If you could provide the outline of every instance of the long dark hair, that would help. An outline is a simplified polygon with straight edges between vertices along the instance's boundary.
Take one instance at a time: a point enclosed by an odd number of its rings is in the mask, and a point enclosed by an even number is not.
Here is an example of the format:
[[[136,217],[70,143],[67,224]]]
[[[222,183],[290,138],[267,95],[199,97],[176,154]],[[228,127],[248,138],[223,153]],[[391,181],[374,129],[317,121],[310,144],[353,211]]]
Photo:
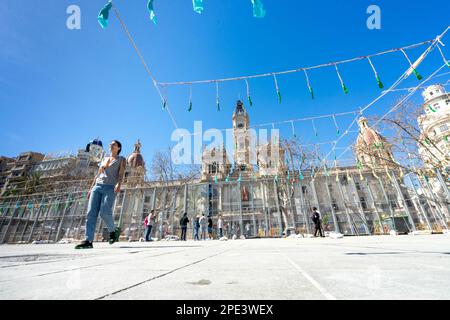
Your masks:
[[[122,144],[117,140],[111,140],[114,142],[118,145],[119,149],[118,153],[117,154],[119,155],[122,149]]]

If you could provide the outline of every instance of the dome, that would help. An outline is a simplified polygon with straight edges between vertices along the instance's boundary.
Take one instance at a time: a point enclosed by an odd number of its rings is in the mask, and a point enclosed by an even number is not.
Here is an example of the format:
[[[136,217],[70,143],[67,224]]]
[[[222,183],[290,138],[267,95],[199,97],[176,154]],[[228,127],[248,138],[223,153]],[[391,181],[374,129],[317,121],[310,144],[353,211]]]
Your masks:
[[[91,145],[95,145],[101,147],[103,147],[102,141],[97,138],[95,139],[90,141],[87,145],[85,151],[88,152],[90,151],[90,147]]]
[[[139,139],[135,145],[135,149],[131,155],[127,158],[127,162],[132,168],[143,167],[145,166],[145,162],[140,152],[141,145]]]

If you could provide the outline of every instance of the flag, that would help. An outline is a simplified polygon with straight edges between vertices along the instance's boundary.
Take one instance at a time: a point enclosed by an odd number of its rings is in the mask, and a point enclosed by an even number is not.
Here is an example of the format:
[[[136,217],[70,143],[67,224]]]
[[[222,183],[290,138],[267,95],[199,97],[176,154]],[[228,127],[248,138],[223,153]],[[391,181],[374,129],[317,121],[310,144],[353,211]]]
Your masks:
[[[264,18],[266,13],[266,11],[264,10],[262,2],[259,0],[251,0],[253,7],[253,16],[256,18]]]
[[[150,19],[154,22],[152,23],[157,24],[156,17],[153,6],[153,0],[148,0],[147,7],[150,14]]]
[[[107,27],[108,25],[108,23],[109,13],[112,7],[112,3],[109,1],[102,9],[99,14],[98,17],[98,21],[101,26],[103,29]]]
[[[193,4],[193,9],[196,13],[201,14],[204,9],[203,6],[203,0],[192,0]]]

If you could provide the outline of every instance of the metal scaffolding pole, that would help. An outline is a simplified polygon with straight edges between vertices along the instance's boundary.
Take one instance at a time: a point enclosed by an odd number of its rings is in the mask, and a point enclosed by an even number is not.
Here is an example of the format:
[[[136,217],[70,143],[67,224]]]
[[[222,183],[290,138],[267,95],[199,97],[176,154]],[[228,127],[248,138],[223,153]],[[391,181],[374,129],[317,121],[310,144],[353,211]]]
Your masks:
[[[70,225],[68,229],[69,232],[68,232],[70,235],[70,231],[71,231],[73,227],[73,223],[77,212],[80,200],[76,200],[75,202],[73,211],[71,215],[69,216],[71,216],[71,220]]]
[[[83,223],[87,217],[87,210],[89,205],[89,201],[86,196],[84,202],[84,206],[81,212],[80,220],[78,225],[77,230],[76,239],[78,239],[80,234],[82,222]]]
[[[141,236],[142,228],[142,221],[144,221],[143,213],[145,196],[145,190],[143,189],[139,190],[141,191],[142,196],[140,204],[140,208],[138,214],[138,218],[139,216],[140,221],[138,224],[138,235],[137,240],[139,240]]]
[[[380,230],[381,234],[385,234],[384,230],[381,216],[377,208],[374,195],[370,186],[368,179],[365,179],[368,192],[374,207],[374,209],[378,219],[380,227]]]
[[[237,183],[238,199],[240,217],[238,218],[240,218],[239,222],[240,226],[240,237],[243,233],[244,228],[243,223],[242,205],[241,184],[241,183],[239,182]]]
[[[265,223],[265,227],[264,229],[265,235],[266,238],[268,234],[268,226],[269,228],[268,221],[268,217],[267,198],[265,184],[262,180],[261,182],[261,188],[263,203],[263,208]]]
[[[12,223],[14,217],[17,210],[18,208],[20,213],[20,206],[18,206],[18,203],[20,202],[17,202],[16,206],[9,220],[8,224],[1,240],[0,243],[4,243],[6,238],[8,234],[9,229]]]
[[[282,219],[283,221],[281,214],[279,203],[278,194],[278,190],[276,180],[274,179],[273,181],[274,191],[276,203],[278,215],[279,222],[280,228],[280,237],[282,237],[283,232]]]
[[[45,208],[44,201],[44,199],[42,199],[41,202],[39,209],[37,213],[31,230],[28,238],[27,242],[31,242],[32,237],[34,233],[34,231],[38,222],[38,220],[41,214],[43,208]]]
[[[14,229],[14,232],[12,232],[12,238],[11,242],[15,242],[16,234],[18,230],[23,217],[25,212],[27,211],[28,203],[24,208],[21,213],[18,214],[16,219],[17,221],[16,225]]]
[[[188,187],[187,183],[185,183],[184,187],[184,191],[183,208],[183,215],[186,211],[187,213],[187,209],[188,193]]]
[[[394,229],[394,231],[398,232],[397,231],[394,214],[390,200],[388,197],[385,189],[381,179],[379,177],[377,178],[379,182],[384,196],[390,211],[392,221]]]
[[[123,198],[121,204],[120,212],[119,216],[119,220],[118,225],[121,230],[122,230],[123,216],[124,206],[127,194],[128,189],[125,189],[123,194]]]
[[[417,199],[419,206],[421,212],[424,217],[426,222],[429,229],[430,230],[432,230],[432,228],[428,218],[426,212],[423,207],[421,202],[420,199],[419,195],[417,191],[414,183],[410,173],[407,175],[411,183],[412,187]]]
[[[289,203],[291,210],[291,220],[292,226],[296,229],[295,219],[295,215],[294,208],[292,203],[292,199],[290,190],[289,185],[289,183],[286,179],[286,191],[288,198]],[[293,186],[294,194],[295,192],[295,187]],[[287,207],[286,210],[287,212]]]
[[[355,180],[353,174],[350,174],[350,182],[354,191],[355,201],[356,204],[360,212],[361,218],[365,224],[366,230],[369,233],[367,234],[371,234],[369,227],[368,221],[367,221],[363,207],[362,202],[359,196],[358,190],[357,189]]]
[[[438,204],[438,202],[432,189],[428,181],[428,179],[424,178],[427,187],[432,197],[435,204],[436,210],[437,213],[441,222],[447,230],[449,230],[448,226],[441,211],[440,210]]]
[[[356,235],[359,236],[359,232],[356,231],[350,217],[350,213],[346,202],[342,188],[340,181],[337,181],[338,188],[342,199],[345,211],[346,216],[352,235]],[[329,180],[328,182],[328,178],[326,175],[326,182],[328,186]]]
[[[252,216],[253,228],[255,234],[257,229],[256,224],[255,210],[254,201],[253,185],[251,182],[250,185],[250,194],[251,204]]]
[[[130,196],[132,199],[132,205],[127,207],[127,209],[129,208],[132,210],[127,210],[127,214],[128,213],[130,217],[129,221],[128,230],[127,235],[128,233],[128,240],[131,240],[131,234],[130,236],[132,222],[133,218],[133,214],[134,208],[136,201],[136,197],[135,193],[137,192],[130,192]],[[129,211],[131,212],[128,212]]]
[[[301,210],[303,213],[305,221],[305,225],[307,230],[307,234],[311,234],[309,217],[306,211],[307,211],[305,198],[303,194],[303,186],[301,182],[299,183],[300,193],[300,206]]]
[[[340,228],[335,211],[334,210],[333,203],[328,185],[328,179],[326,179],[326,184],[325,188],[327,192],[328,199],[330,204],[332,215],[334,226],[335,232],[337,233],[341,233],[340,230]],[[314,180],[311,181],[313,187],[314,195],[315,193],[315,198],[317,198],[316,190],[315,189]]]
[[[176,234],[174,232],[175,228],[175,216],[176,206],[176,202],[178,195],[178,189],[176,188],[174,188],[173,203],[171,215],[171,234],[174,235]]]
[[[33,214],[35,206],[33,205],[31,209],[27,219],[25,223],[25,225],[21,234],[19,242],[20,241],[22,242],[26,232],[26,230],[28,226],[28,224]]]
[[[66,203],[65,209],[63,210],[63,214],[62,216],[59,224],[57,234],[56,232],[55,242],[57,242],[59,238],[61,229],[63,225],[64,219],[67,211],[68,205],[72,199],[73,198],[72,193],[69,198],[69,202],[68,203]],[[74,205],[74,203],[71,204]]]
[[[398,182],[397,177],[394,171],[391,171],[391,172],[393,179],[395,188],[396,186],[397,191],[401,198],[404,205],[404,207],[408,217],[408,219],[412,227],[412,231],[416,231],[415,223],[414,222],[407,203],[405,198],[401,190],[400,185]]]
[[[449,208],[450,200],[450,192],[449,188],[444,179],[439,169],[436,169],[436,171],[437,177],[443,189],[446,196],[447,205],[447,209]],[[450,218],[446,213],[442,214],[445,216],[446,224],[447,224]]]

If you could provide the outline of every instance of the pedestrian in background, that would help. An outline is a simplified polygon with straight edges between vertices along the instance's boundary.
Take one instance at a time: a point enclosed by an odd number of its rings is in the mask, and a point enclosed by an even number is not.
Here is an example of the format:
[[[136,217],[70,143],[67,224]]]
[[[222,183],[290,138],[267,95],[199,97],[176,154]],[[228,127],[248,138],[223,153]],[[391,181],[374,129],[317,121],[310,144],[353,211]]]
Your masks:
[[[208,236],[209,240],[213,240],[213,222],[211,216],[208,216]]]
[[[324,237],[323,233],[322,224],[322,218],[320,213],[315,206],[314,208],[313,206],[313,213],[312,220],[315,226],[315,230],[314,235],[315,237],[319,236],[317,235],[319,232],[320,237]]]
[[[184,212],[183,216],[180,220],[181,232],[182,230],[181,237],[181,241],[186,241],[187,224],[189,223],[189,220],[187,216],[187,212]]]
[[[205,216],[205,214],[202,214],[202,216],[199,221],[200,222],[201,230],[201,238],[202,240],[206,240],[206,234],[207,224],[208,222]]]

